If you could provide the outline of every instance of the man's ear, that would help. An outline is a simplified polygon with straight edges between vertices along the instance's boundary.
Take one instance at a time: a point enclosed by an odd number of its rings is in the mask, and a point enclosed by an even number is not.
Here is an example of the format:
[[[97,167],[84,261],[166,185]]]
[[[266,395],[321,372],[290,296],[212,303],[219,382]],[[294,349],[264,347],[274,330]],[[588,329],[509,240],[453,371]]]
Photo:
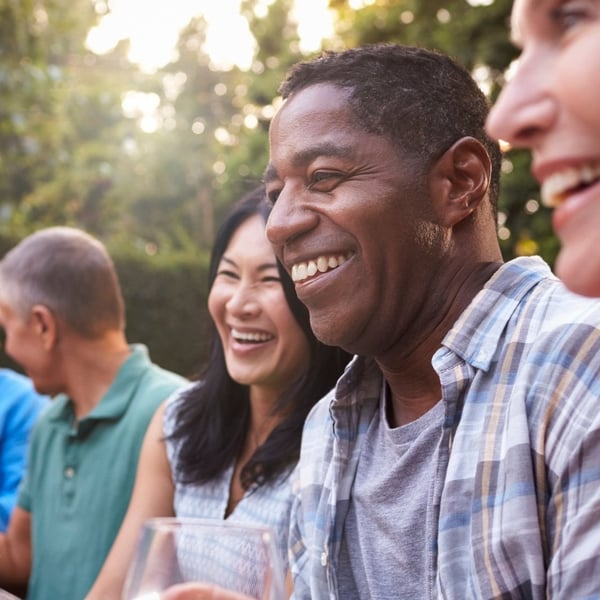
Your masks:
[[[40,338],[45,350],[50,350],[55,346],[58,339],[58,324],[55,316],[49,308],[43,305],[38,304],[33,306],[31,313],[31,319],[33,324],[34,330]]]
[[[473,137],[464,137],[455,142],[436,162],[430,172],[430,190],[433,203],[442,225],[451,227],[459,223],[474,212],[487,197],[491,175],[491,160],[483,144]]]

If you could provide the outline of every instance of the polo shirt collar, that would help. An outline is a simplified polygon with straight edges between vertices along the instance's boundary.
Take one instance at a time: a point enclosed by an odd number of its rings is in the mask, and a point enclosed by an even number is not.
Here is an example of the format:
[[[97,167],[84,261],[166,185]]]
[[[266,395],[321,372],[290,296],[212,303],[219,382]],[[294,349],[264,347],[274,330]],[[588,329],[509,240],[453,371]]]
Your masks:
[[[85,422],[92,421],[118,419],[125,413],[138,386],[142,375],[151,363],[147,348],[141,344],[134,344],[129,346],[131,351],[129,356],[121,366],[113,383],[95,408],[79,422],[79,429]],[[49,416],[49,420],[64,422],[71,424],[73,420],[73,411],[72,400],[62,393],[53,402]]]

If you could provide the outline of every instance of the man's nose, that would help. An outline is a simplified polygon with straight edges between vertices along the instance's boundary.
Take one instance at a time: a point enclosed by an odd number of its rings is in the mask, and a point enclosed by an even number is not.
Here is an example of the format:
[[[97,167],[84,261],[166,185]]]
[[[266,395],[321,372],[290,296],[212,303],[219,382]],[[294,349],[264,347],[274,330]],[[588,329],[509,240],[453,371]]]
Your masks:
[[[305,192],[301,191],[296,192],[284,189],[279,195],[267,220],[266,231],[267,238],[276,250],[300,236],[305,232],[313,228],[318,220],[318,215],[311,208]]]

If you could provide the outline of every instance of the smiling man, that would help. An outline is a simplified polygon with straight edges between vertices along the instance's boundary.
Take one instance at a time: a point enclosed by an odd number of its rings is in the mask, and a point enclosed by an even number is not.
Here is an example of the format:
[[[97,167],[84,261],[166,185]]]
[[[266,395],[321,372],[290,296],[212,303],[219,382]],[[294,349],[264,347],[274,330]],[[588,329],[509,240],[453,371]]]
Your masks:
[[[331,54],[294,66],[280,89],[285,101],[270,125],[270,162],[264,178],[273,207],[266,231],[276,253],[294,279],[298,296],[307,305],[317,338],[358,355],[332,393],[316,406],[305,425],[298,491],[292,517],[292,565],[295,598],[517,598],[576,597],[600,595],[600,523],[600,472],[596,466],[600,450],[600,304],[570,295],[540,258],[520,258],[504,264],[495,233],[500,153],[484,131],[488,103],[468,73],[444,55],[420,49],[381,44]]]
[[[50,227],[35,232],[18,243],[0,260],[0,326],[5,330],[5,353],[22,366],[38,392],[53,397],[52,404],[41,416],[31,433],[26,471],[6,533],[0,533],[0,587],[27,589],[27,600],[82,600],[95,580],[123,520],[133,488],[142,441],[153,414],[164,399],[186,383],[185,379],[152,363],[144,344],[128,344],[125,331],[125,305],[114,264],[103,243],[78,228]]]

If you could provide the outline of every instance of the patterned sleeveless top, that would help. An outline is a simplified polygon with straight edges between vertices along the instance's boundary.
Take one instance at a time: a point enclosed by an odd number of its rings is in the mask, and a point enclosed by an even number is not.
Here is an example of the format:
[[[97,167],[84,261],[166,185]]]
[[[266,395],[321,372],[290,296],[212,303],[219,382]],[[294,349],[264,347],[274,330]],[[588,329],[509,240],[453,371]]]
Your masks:
[[[167,439],[166,446],[175,488],[174,509],[176,516],[209,519],[223,520],[226,512],[229,496],[230,485],[234,467],[233,463],[225,467],[221,475],[210,482],[201,484],[184,484],[179,481],[178,462],[179,441],[175,442],[167,438],[174,430],[177,406],[183,392],[190,388],[186,387],[172,395],[167,402],[163,427],[163,431]],[[249,488],[226,520],[230,523],[246,523],[271,527],[275,535],[283,567],[287,569],[288,562],[287,551],[291,504],[293,499],[292,483],[296,477],[293,470],[288,476],[281,478],[272,484]],[[212,457],[205,457],[207,461]]]

